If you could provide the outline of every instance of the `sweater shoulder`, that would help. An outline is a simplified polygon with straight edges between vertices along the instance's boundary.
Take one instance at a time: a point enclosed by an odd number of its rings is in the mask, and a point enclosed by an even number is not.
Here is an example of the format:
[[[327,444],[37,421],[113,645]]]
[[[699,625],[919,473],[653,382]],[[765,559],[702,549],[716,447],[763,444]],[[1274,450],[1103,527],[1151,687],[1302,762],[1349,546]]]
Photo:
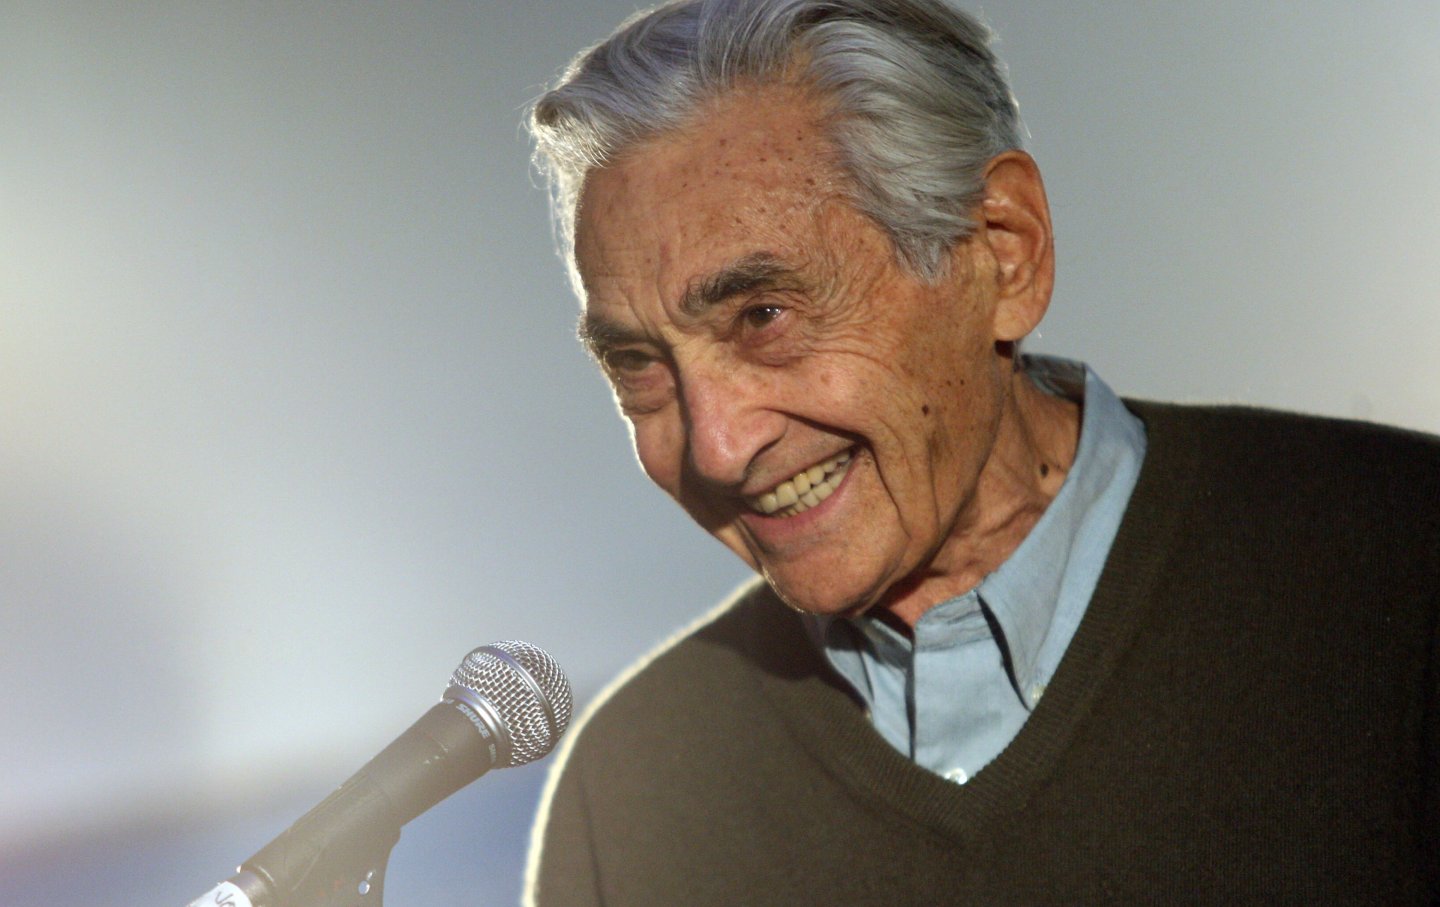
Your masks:
[[[1206,496],[1229,495],[1240,505],[1264,517],[1269,505],[1285,506],[1303,504],[1317,510],[1332,510],[1339,518],[1386,523],[1399,521],[1435,540],[1440,536],[1440,437],[1391,426],[1241,406],[1186,406],[1127,400],[1127,405],[1144,421],[1158,466],[1174,473],[1165,477],[1177,484],[1197,476],[1204,481]],[[1188,468],[1194,475],[1178,474]]]
[[[1417,432],[1360,422],[1230,406],[1195,406],[1126,402],[1145,424],[1149,446],[1127,517],[1145,515],[1121,535],[1142,548],[1158,526],[1170,527],[1161,555],[1168,572],[1188,563],[1212,577],[1227,576],[1250,594],[1270,589],[1268,600],[1277,609],[1306,589],[1309,608],[1325,600],[1343,610],[1342,601],[1366,600],[1379,619],[1400,608],[1415,614],[1440,607],[1440,444],[1438,439]]]
[[[592,825],[605,813],[625,825],[633,821],[648,828],[653,818],[645,816],[651,796],[670,796],[689,774],[687,757],[705,752],[705,741],[716,734],[715,713],[728,700],[742,714],[749,684],[744,679],[747,641],[755,635],[749,626],[765,612],[772,597],[764,583],[756,580],[741,587],[727,599],[628,667],[600,692],[578,716],[552,757],[531,836],[526,873],[526,904],[556,898],[565,903],[599,903],[599,883],[590,854],[596,844]]]
[[[660,735],[672,736],[686,726],[713,720],[721,711],[743,712],[756,693],[752,675],[764,668],[772,648],[789,644],[793,658],[796,640],[804,640],[800,625],[758,577],[742,586],[714,608],[633,663],[602,690],[580,716],[561,755],[563,761],[572,758],[571,750],[581,750],[586,760],[631,756],[663,741],[652,739]]]
[[[1224,449],[1246,450],[1255,445],[1304,453],[1309,457],[1321,459],[1342,459],[1355,452],[1384,453],[1389,459],[1426,464],[1432,468],[1440,461],[1440,436],[1388,425],[1241,405],[1190,405],[1126,399],[1126,406],[1138,415],[1151,431],[1157,428],[1167,435],[1183,435],[1193,443]]]

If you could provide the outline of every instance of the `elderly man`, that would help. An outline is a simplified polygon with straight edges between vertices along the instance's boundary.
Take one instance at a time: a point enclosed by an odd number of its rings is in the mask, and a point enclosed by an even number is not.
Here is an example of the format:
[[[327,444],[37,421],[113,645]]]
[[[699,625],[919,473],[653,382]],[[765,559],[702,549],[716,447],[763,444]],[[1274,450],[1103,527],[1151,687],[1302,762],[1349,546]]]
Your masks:
[[[589,712],[555,770],[536,831],[529,895],[541,904],[1051,903],[1225,901],[1428,903],[1439,897],[1437,780],[1440,443],[1394,431],[1248,410],[1122,402],[1083,365],[1020,356],[1019,345],[1047,311],[1054,270],[1050,216],[1037,164],[1021,150],[1016,110],[983,27],[937,0],[686,0],[639,15],[579,59],[534,109],[534,128],[584,308],[580,334],[611,383],[647,475],[762,576],[702,624],[640,666]]]

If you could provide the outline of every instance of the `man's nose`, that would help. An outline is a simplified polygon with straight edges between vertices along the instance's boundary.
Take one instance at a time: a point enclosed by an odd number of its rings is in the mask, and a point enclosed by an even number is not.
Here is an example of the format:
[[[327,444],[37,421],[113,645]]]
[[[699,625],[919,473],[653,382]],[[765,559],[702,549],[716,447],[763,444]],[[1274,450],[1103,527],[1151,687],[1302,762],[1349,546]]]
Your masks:
[[[774,389],[766,377],[722,362],[690,370],[682,379],[682,394],[690,464],[700,477],[709,482],[738,487],[745,481],[748,469],[758,454],[780,438],[787,420],[775,408]]]

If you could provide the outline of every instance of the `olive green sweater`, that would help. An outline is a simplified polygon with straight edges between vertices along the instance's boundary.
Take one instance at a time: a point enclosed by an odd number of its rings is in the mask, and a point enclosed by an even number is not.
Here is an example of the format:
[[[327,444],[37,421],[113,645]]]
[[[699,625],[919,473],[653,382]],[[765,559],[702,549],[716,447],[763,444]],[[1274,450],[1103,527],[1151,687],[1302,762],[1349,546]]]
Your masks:
[[[1150,444],[1145,466],[1088,611],[1043,699],[1010,747],[971,781],[958,786],[914,765],[880,738],[791,614],[762,585],[751,586],[716,618],[657,655],[592,709],[565,746],[537,822],[528,895],[542,905],[1063,904],[1159,903],[1440,904],[1440,441],[1394,430],[1264,412],[1131,403],[1146,424]]]

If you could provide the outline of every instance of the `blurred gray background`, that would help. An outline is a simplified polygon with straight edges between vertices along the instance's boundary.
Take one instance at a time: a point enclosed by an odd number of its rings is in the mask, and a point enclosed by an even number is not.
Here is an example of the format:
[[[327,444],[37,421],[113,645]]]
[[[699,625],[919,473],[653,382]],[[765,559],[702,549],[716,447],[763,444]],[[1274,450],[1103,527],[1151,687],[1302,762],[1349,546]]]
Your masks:
[[[576,49],[599,39],[636,5],[626,0],[542,0],[532,3],[0,3],[0,671],[0,905],[181,904],[229,872],[427,709],[466,650],[497,638],[529,639],[566,665],[582,704],[617,671],[742,579],[746,570],[645,482],[603,384],[572,339],[576,309],[551,246],[544,198],[529,167],[522,111]],[[1233,400],[1440,430],[1440,5],[1435,2],[994,2],[970,5],[996,29],[1051,196],[1060,254],[1056,303],[1031,348],[1087,359],[1123,394],[1185,400]],[[393,861],[388,904],[513,903],[541,767],[496,773],[408,827]]]

